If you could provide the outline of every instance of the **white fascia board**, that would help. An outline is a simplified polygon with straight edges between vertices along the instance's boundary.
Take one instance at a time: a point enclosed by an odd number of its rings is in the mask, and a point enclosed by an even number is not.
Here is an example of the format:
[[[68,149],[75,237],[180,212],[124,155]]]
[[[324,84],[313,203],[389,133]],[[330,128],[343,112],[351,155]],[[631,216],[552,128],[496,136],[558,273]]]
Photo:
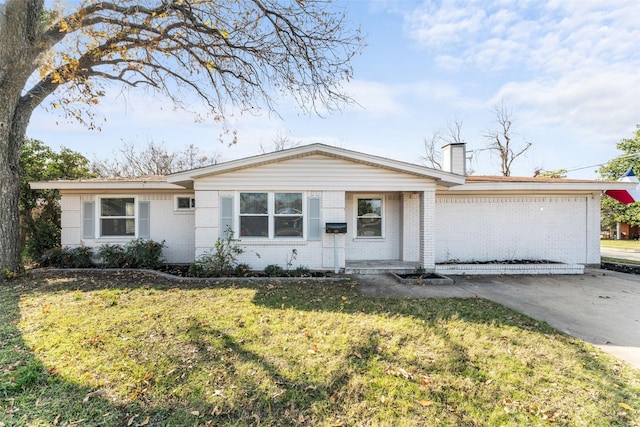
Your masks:
[[[47,189],[70,190],[96,191],[109,190],[185,190],[184,186],[158,181],[39,181],[28,183],[32,189]]]
[[[172,174],[167,177],[168,182],[181,184],[186,186],[188,182],[206,176],[214,175],[264,164],[274,163],[300,157],[316,154],[325,155],[350,161],[433,179],[437,180],[438,184],[449,187],[463,184],[465,180],[464,176],[446,172],[396,160],[376,156],[321,144],[311,144],[305,146],[244,158],[202,168]]]
[[[450,188],[446,191],[453,193],[461,193],[465,192],[472,193],[511,192],[597,192],[611,190],[631,190],[637,187],[639,183],[632,183],[612,181],[594,181],[572,182],[497,182],[468,182],[463,185]]]

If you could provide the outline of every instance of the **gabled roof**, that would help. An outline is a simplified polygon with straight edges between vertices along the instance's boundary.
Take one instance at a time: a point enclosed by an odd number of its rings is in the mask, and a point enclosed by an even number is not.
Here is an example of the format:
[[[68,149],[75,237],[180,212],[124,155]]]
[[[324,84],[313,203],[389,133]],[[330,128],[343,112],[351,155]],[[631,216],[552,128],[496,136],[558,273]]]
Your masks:
[[[235,160],[197,169],[172,174],[167,177],[167,182],[181,185],[188,188],[192,187],[194,180],[205,177],[248,168],[314,155],[321,155],[399,172],[436,180],[437,184],[448,187],[463,184],[465,180],[464,176],[450,173],[414,164],[331,146],[317,143]]]

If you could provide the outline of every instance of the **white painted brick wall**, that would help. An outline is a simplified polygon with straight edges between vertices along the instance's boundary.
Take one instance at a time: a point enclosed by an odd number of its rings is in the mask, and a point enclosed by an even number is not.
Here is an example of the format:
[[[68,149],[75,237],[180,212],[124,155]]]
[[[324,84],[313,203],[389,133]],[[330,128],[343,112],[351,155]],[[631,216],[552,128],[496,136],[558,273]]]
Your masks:
[[[548,196],[515,196],[493,197],[465,196],[438,196],[436,206],[436,263],[457,260],[462,262],[477,261],[530,259],[541,259],[572,264],[594,263],[599,254],[595,239],[589,235],[600,236],[594,230],[599,228],[599,202],[588,197]]]
[[[264,242],[245,240],[240,240],[239,245],[245,252],[238,257],[238,262],[249,264],[253,269],[260,270],[264,269],[268,265],[275,264],[285,268],[288,260],[290,260],[292,253],[292,249],[297,249],[297,257],[292,263],[291,269],[294,269],[299,266],[303,266],[313,270],[318,270],[327,269],[322,265],[323,261],[322,253],[323,253],[322,243],[319,241],[310,242],[302,240],[293,240],[262,241]]]
[[[435,242],[437,238],[436,233],[436,225],[434,220],[436,207],[435,198],[435,183],[432,183],[428,189],[421,194],[421,204],[420,209],[422,226],[420,230],[421,241],[420,252],[420,262],[423,267],[428,270],[435,269],[436,256],[435,251]]]
[[[292,249],[297,249],[297,258],[292,262],[291,269],[302,266],[315,270],[326,269],[329,264],[333,269],[333,241],[331,237],[330,259],[325,259],[326,252],[324,246],[329,246],[329,239],[324,234],[321,241],[310,241],[295,239],[260,240],[256,239],[240,239],[238,245],[243,249],[244,253],[238,256],[238,262],[248,264],[254,269],[261,270],[268,265],[275,264],[285,268],[292,256]],[[196,190],[196,197],[197,211],[195,219],[196,230],[195,237],[195,258],[212,250],[216,241],[220,236],[220,198],[224,196],[231,196],[236,197],[236,193],[231,191],[220,191]],[[324,192],[312,191],[307,193],[308,196],[321,196],[322,210],[322,224],[327,221],[344,221],[344,192],[336,191]],[[342,243],[341,258],[341,267],[344,267],[344,243]],[[234,221],[237,221],[237,212],[234,212]]]
[[[150,238],[159,242],[165,240],[165,247],[162,252],[169,263],[185,263],[192,262],[194,258],[194,211],[178,212],[174,210],[174,194],[146,194],[134,194],[130,196],[136,196],[138,201],[150,201]],[[62,218],[61,245],[66,246],[78,246],[82,244],[96,249],[103,244],[125,244],[133,239],[126,237],[119,237],[82,239],[82,201],[95,201],[98,210],[98,196],[87,194],[63,194],[61,198]],[[97,219],[95,224],[96,232],[100,228]]]
[[[217,191],[200,191],[196,190],[195,195],[197,207],[195,217],[195,246],[194,259],[209,251],[213,248],[216,241],[220,236],[219,224],[220,220],[220,213],[219,209],[220,199],[220,193]]]
[[[62,195],[60,200],[61,210],[61,246],[79,246],[81,239],[81,220],[82,216],[81,209],[81,195]]]
[[[410,262],[419,262],[420,258],[420,196],[418,192],[406,192],[402,194],[401,225],[402,230],[401,235],[401,252],[400,256],[403,261]]]
[[[344,191],[325,191],[321,193],[321,210],[323,230],[321,240],[322,247],[319,260],[315,260],[316,262],[321,261],[321,269],[334,269],[334,237],[324,232],[324,224],[328,222],[348,222],[346,205],[348,205],[346,198],[347,197]],[[345,255],[346,235],[339,235],[335,242],[338,246],[338,264],[339,268],[345,268]]]
[[[160,242],[165,239],[165,247],[162,252],[169,263],[188,263],[193,261],[194,235],[194,211],[175,211],[175,194],[143,194],[138,197],[138,201],[150,201],[150,239]]]
[[[586,241],[587,239],[586,258],[583,264],[592,264],[599,265],[601,261],[600,250],[600,237],[601,215],[601,194],[599,193],[594,195],[591,197],[587,197],[588,227]]]

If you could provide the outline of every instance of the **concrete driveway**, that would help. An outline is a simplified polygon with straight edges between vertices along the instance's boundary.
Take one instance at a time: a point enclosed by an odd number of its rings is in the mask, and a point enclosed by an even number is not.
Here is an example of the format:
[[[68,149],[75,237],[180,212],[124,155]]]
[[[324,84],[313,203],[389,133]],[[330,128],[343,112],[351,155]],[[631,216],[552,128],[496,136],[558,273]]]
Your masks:
[[[601,248],[601,256],[606,257],[622,259],[627,259],[631,260],[640,261],[640,250],[627,250],[607,248]]]
[[[371,296],[412,297],[422,298],[439,297],[480,297],[497,302],[536,319],[546,322],[565,333],[593,344],[640,369],[640,276],[595,269],[586,269],[584,275],[488,276],[455,277],[455,285],[436,286],[399,285],[389,276],[359,276],[361,294]]]

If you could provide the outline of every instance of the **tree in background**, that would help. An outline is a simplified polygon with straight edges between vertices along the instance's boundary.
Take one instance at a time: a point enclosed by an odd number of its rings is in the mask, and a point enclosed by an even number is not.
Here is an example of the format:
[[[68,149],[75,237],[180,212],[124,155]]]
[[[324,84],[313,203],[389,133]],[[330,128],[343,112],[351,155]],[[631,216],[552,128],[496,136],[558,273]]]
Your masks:
[[[424,153],[421,157],[422,162],[427,166],[436,169],[442,169],[442,154],[441,149],[443,145],[458,143],[467,143],[462,136],[462,120],[456,120],[449,122],[445,131],[441,130],[434,131],[430,139],[424,138]]]
[[[30,118],[35,108],[50,96],[54,96],[51,106],[92,128],[97,127],[95,114],[90,107],[101,102],[107,84],[114,83],[127,88],[150,88],[166,95],[179,107],[192,106],[194,97],[203,102],[212,118],[224,122],[225,107],[252,112],[263,106],[273,111],[275,100],[282,94],[292,96],[300,107],[307,112],[331,111],[341,108],[349,99],[341,89],[341,83],[353,76],[349,60],[363,47],[358,30],[350,29],[343,8],[325,0],[287,1],[263,0],[212,1],[208,0],[83,0],[69,12],[44,10],[44,0],[5,0],[0,5],[0,271],[21,269],[19,216],[20,180],[20,153]]]
[[[482,149],[496,156],[500,159],[500,165],[502,176],[511,176],[511,167],[514,161],[528,150],[533,144],[527,141],[523,146],[515,146],[513,140],[514,135],[512,127],[513,123],[512,112],[503,101],[500,105],[496,105],[493,110],[498,128],[494,130],[487,131],[484,136],[489,142],[486,148]]]
[[[548,171],[541,168],[536,168],[534,172],[534,177],[547,178],[566,178],[567,176],[568,171],[565,169],[560,169]]]
[[[303,144],[301,140],[292,139],[289,135],[287,135],[280,132],[274,136],[274,138],[269,146],[262,143],[259,144],[259,148],[261,153],[263,154],[271,152],[281,151],[292,148],[298,147]]]
[[[192,144],[182,150],[169,152],[164,145],[148,142],[146,146],[138,149],[134,143],[126,143],[109,159],[95,159],[91,165],[92,172],[101,177],[128,177],[162,175],[167,175],[172,173],[211,165],[216,163],[220,156],[218,152],[207,154]]]
[[[611,160],[599,169],[599,174],[603,179],[615,181],[619,179],[629,168],[633,168],[636,174],[640,174],[640,125],[638,125],[632,138],[623,139],[616,144],[616,148],[624,153]],[[607,228],[614,228],[617,223],[626,223],[632,226],[640,225],[640,202],[625,205],[619,202],[610,197],[604,196],[601,203],[601,221],[603,226]]]
[[[89,160],[80,154],[64,147],[57,153],[40,141],[32,139],[26,139],[22,145],[20,160],[21,177],[19,206],[20,212],[21,234],[21,241],[31,259],[37,259],[48,249],[60,246],[60,214],[59,195],[57,190],[32,190],[28,183],[34,181],[65,179],[76,179],[93,177],[89,168]]]
[[[488,140],[488,144],[483,148],[467,150],[468,158],[472,163],[484,152],[488,152],[492,156],[498,157],[500,161],[500,171],[503,176],[510,176],[512,163],[531,147],[533,143],[527,142],[522,146],[515,146],[513,140],[514,136],[513,127],[512,112],[503,101],[500,105],[496,105],[493,110],[498,130],[490,130],[485,133],[484,137]],[[431,168],[441,169],[441,147],[447,144],[458,143],[467,143],[462,136],[462,123],[459,119],[448,123],[446,131],[438,130],[433,133],[430,139],[424,138],[424,153],[421,157],[422,163]],[[472,168],[468,166],[468,173],[473,174]]]

